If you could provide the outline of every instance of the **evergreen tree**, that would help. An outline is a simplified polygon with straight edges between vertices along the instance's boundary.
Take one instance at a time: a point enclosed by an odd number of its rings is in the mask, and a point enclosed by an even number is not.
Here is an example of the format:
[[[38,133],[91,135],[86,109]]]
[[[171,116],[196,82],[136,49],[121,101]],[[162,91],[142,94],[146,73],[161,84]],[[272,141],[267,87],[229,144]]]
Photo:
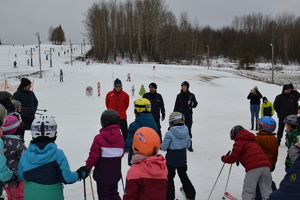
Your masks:
[[[49,28],[48,33],[49,35],[48,40],[52,42],[53,44],[57,44],[60,45],[64,42],[66,41],[65,36],[65,34],[60,24],[59,26],[55,28],[51,27]]]
[[[140,92],[139,90],[139,95],[142,96],[146,93],[146,91],[143,84],[142,86],[141,84]]]

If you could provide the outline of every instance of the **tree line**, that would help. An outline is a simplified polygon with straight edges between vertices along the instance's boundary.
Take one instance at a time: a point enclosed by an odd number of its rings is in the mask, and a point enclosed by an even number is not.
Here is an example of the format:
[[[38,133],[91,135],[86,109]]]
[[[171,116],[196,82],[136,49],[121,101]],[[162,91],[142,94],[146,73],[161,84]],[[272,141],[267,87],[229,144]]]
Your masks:
[[[292,62],[296,62],[300,63],[300,17],[289,13],[283,12],[275,17],[258,13],[254,13],[242,16],[235,16],[230,26],[225,26],[219,29],[214,29],[209,26],[201,27],[196,18],[192,21],[188,18],[188,13],[182,12],[178,19],[168,8],[164,0],[129,0],[118,2],[115,0],[103,0],[94,4],[86,11],[83,23],[86,30],[85,35],[89,40],[93,48],[90,52],[94,57],[102,61],[113,60],[117,60],[117,57],[128,58],[132,61],[138,62],[143,61],[166,63],[184,63],[201,64],[211,58],[223,57],[228,58],[232,61],[239,61],[241,65],[259,62],[270,62],[272,58],[272,45],[274,49],[274,54],[275,62],[280,62],[286,64]]]

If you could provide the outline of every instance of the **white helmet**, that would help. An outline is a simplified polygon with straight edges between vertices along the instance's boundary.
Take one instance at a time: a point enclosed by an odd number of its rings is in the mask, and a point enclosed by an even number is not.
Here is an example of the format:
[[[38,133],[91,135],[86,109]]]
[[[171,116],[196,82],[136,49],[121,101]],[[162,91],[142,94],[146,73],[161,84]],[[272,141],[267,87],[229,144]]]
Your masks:
[[[32,138],[46,137],[51,138],[56,138],[57,130],[57,125],[55,121],[52,116],[48,115],[39,115],[39,116],[35,118],[33,122],[32,121],[31,130]]]

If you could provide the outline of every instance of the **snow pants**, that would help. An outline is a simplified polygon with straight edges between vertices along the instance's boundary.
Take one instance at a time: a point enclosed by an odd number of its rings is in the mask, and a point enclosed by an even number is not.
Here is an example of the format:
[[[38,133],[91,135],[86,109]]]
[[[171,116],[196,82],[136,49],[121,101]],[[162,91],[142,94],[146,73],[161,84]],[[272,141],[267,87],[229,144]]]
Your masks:
[[[97,189],[98,199],[101,200],[121,200],[120,195],[119,197],[118,186],[118,182],[113,184],[104,184],[97,182]]]
[[[127,119],[121,119],[120,122],[120,127],[124,140],[125,143],[127,137],[128,129]]]
[[[7,195],[7,200],[23,200],[24,198],[24,181],[20,181],[22,182],[19,182],[18,187],[17,185],[9,186],[11,187],[6,187],[4,188]]]
[[[260,105],[258,104],[252,104],[250,105],[251,119],[251,124],[255,125],[257,122],[256,122],[259,117]],[[255,122],[254,120],[255,117]]]
[[[284,118],[279,118],[278,121],[278,125],[277,136],[277,140],[280,145],[281,139],[282,139],[285,126],[285,123],[283,122]]]
[[[168,185],[167,192],[167,200],[174,200],[175,198],[175,191],[174,178],[176,174],[176,169],[178,174],[178,175],[182,184],[182,186],[186,194],[186,197],[189,199],[195,199],[196,192],[194,187],[191,182],[186,172],[187,172],[187,165],[180,167],[174,167],[167,165],[168,171],[168,178],[167,187]]]
[[[261,195],[263,200],[266,200],[272,192],[272,187],[271,189],[272,181],[270,169],[269,167],[261,167],[259,168],[253,169],[247,172],[244,181],[242,195],[242,199],[245,200],[255,200],[256,192],[256,186],[258,182],[259,184]]]

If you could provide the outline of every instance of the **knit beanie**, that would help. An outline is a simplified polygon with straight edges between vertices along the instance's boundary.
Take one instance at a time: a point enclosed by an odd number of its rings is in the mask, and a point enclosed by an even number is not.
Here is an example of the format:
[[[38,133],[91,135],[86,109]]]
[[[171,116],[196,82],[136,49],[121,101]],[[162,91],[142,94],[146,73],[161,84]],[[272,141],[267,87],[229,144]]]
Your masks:
[[[292,89],[290,87],[290,85],[286,84],[284,85],[283,86],[282,92],[283,91],[284,91],[288,89]]]
[[[117,78],[114,82],[114,85],[122,85],[122,84],[121,80]]]
[[[181,87],[184,85],[188,87],[186,88],[189,89],[189,83],[187,81],[183,81],[185,82],[182,82]]]
[[[264,101],[265,100],[269,100],[265,97],[263,97],[262,100]]]
[[[153,82],[149,84],[149,88],[152,88],[150,87],[157,89],[157,84]]]
[[[26,78],[22,78],[21,81],[20,87],[23,88],[31,84],[31,81],[30,80]]]
[[[20,126],[21,122],[21,120],[17,119],[19,118],[13,115],[8,115],[5,120],[4,125],[3,123],[2,130],[4,135],[13,134],[15,134],[17,130]]]

